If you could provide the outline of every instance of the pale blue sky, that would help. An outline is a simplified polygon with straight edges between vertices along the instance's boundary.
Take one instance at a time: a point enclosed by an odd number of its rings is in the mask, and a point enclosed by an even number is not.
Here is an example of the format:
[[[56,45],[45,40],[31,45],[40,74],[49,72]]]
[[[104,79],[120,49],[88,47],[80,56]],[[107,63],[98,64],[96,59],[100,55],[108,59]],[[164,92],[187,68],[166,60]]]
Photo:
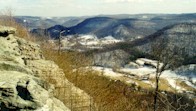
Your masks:
[[[0,10],[2,10],[8,7],[14,10],[14,14],[17,15],[42,16],[84,16],[89,15],[110,14],[129,14],[150,13],[196,13],[196,0],[0,0]]]

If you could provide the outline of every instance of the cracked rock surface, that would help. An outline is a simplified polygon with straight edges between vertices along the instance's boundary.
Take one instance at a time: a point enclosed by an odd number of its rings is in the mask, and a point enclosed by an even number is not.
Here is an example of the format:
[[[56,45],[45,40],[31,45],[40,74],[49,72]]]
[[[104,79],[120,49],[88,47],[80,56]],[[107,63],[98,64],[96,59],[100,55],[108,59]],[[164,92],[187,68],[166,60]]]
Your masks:
[[[24,39],[17,37],[13,35],[15,33],[16,29],[8,27],[0,26],[0,111],[70,111],[61,101],[57,99],[53,96],[53,92],[54,88],[53,85],[47,83],[41,79],[36,74],[30,66],[28,66],[28,61],[44,60],[43,56],[42,55],[38,45],[34,43],[26,41]]]

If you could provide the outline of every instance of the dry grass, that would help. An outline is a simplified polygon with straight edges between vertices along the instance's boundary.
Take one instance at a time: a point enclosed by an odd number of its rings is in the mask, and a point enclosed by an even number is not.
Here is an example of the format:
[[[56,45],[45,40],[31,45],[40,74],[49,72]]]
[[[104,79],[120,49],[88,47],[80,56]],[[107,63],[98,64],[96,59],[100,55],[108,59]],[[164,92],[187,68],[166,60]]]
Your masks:
[[[54,61],[64,70],[65,76],[68,80],[89,94],[93,99],[93,107],[94,107],[93,111],[95,110],[100,111],[149,111],[153,110],[153,96],[154,96],[152,88],[144,83],[136,80],[135,82],[139,84],[142,87],[149,87],[150,91],[145,88],[140,90],[135,90],[134,86],[128,85],[120,81],[111,80],[111,79],[103,76],[97,72],[93,71],[89,68],[88,70],[80,67],[86,67],[90,62],[91,64],[91,59],[80,53],[76,52],[61,52],[59,55],[58,51],[53,51],[46,49],[44,49],[44,55],[46,58]],[[160,89],[164,89],[168,88],[168,84],[166,80],[161,79],[160,82],[165,84],[160,84]],[[164,102],[159,100],[159,111],[164,111],[166,107],[164,106],[167,106],[163,103]],[[169,93],[170,96],[173,93]],[[186,102],[188,101],[186,98]],[[171,100],[169,102],[173,103],[171,101]]]
[[[46,49],[43,50],[45,58],[55,61],[55,62],[64,70],[65,76],[70,81],[80,88],[84,90],[86,92],[93,98],[94,106],[94,110],[103,111],[148,111],[152,110],[153,96],[153,94],[144,92],[137,91],[131,86],[125,84],[119,81],[109,80],[111,79],[101,76],[99,76],[98,72],[93,71],[89,68],[88,70],[80,67],[86,67],[90,63],[91,63],[90,59],[84,55],[80,53],[74,52],[61,52],[59,55],[58,51],[53,51]]]
[[[144,81],[137,80],[133,80],[142,88],[148,90],[152,90],[152,85],[142,82]]]
[[[25,27],[22,25],[16,22],[14,18],[13,19],[13,14],[11,9],[5,9],[7,10],[0,11],[0,25],[5,26],[13,27],[13,28],[17,29],[16,33],[15,35],[21,38],[23,38],[27,40],[34,41],[36,41],[33,39],[35,38],[31,36],[26,28],[27,27]]]
[[[123,83],[119,81],[117,81],[111,80],[102,76],[99,76],[95,74],[88,74],[90,75],[80,76],[79,77],[78,86],[85,90],[87,92],[93,97],[96,104],[97,104],[97,108],[101,111],[145,111],[150,108],[152,101],[150,103],[150,100],[152,100],[152,94],[147,94],[142,92],[136,91],[135,90],[135,89],[130,86],[126,85]],[[144,104],[141,103],[146,103]]]

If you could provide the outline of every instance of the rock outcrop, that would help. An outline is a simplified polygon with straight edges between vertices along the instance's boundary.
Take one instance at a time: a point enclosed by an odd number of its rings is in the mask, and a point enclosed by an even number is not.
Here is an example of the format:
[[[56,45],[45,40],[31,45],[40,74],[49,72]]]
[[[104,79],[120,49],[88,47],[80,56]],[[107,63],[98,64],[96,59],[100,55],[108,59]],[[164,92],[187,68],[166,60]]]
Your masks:
[[[81,97],[86,99],[85,104],[79,103],[74,105],[79,107],[83,106],[87,107],[90,106],[90,97],[83,91],[76,87],[65,78],[63,72],[55,63],[51,61],[45,60],[38,45],[32,42],[29,42],[21,38],[17,37],[13,35],[17,30],[13,28],[0,26],[0,110],[6,111],[15,110],[24,111],[28,110],[43,111],[67,111],[71,110],[75,108],[73,104],[70,102],[70,98],[76,97]],[[72,100],[73,103],[77,100]],[[63,102],[59,101],[62,100]]]
[[[65,105],[60,101],[53,96],[52,95],[52,87],[46,88],[44,85],[46,85],[43,81],[37,78],[27,74],[15,71],[0,71],[1,78],[0,79],[0,107],[2,111],[19,110],[26,110],[49,111],[69,111],[69,109],[65,107]]]
[[[36,60],[43,59],[41,52],[38,45],[31,42],[28,42],[23,39],[14,36],[13,34],[15,33],[16,29],[7,27],[0,26],[0,31],[0,84],[0,110],[4,111],[17,110],[21,110],[21,111],[25,110],[32,111],[30,110],[43,111],[67,111],[71,110],[69,109],[59,100],[54,97],[53,94],[54,87],[39,78],[34,76],[36,75],[32,70],[27,64],[28,59],[29,60]]]

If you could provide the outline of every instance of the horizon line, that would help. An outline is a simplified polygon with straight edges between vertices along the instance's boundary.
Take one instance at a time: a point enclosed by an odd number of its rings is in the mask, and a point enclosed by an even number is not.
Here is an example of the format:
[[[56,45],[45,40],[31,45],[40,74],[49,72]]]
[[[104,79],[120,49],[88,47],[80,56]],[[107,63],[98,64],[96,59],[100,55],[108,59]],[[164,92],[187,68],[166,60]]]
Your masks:
[[[63,16],[46,16],[32,15],[14,15],[14,17],[21,16],[22,16],[26,17],[24,16],[29,17],[41,17],[45,18],[50,17],[51,18],[58,17],[85,17],[100,16],[108,16],[123,15],[176,15],[191,14],[196,14],[196,12],[188,12],[186,13],[140,13],[126,14],[127,13],[121,14],[104,14],[90,15],[81,15],[83,16],[79,15],[77,16],[77,15]]]

